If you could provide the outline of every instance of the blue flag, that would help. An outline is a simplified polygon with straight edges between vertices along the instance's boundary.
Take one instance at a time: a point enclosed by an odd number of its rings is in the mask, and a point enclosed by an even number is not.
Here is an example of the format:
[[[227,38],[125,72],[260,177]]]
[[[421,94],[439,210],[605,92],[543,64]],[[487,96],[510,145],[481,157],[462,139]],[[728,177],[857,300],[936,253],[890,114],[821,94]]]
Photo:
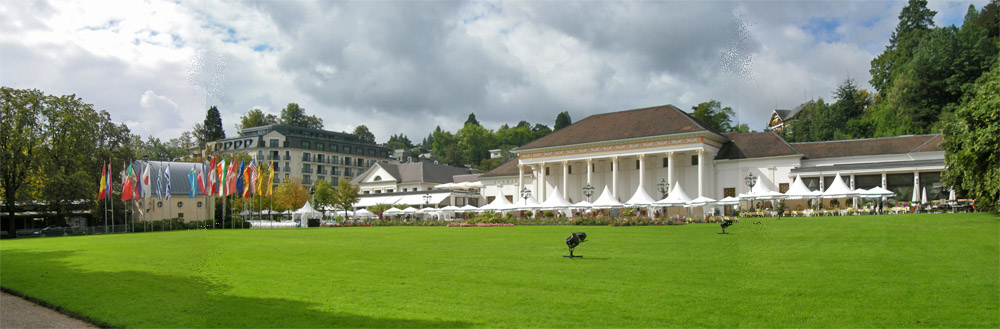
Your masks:
[[[238,171],[235,173],[237,178],[236,183],[236,187],[237,195],[243,195],[240,193],[244,190],[243,187],[244,182],[242,173],[244,168],[244,164],[242,160]]]
[[[163,200],[163,196],[162,192],[161,181],[163,177],[163,173],[162,172],[158,172],[157,176],[156,187],[156,191],[157,199],[159,200]]]

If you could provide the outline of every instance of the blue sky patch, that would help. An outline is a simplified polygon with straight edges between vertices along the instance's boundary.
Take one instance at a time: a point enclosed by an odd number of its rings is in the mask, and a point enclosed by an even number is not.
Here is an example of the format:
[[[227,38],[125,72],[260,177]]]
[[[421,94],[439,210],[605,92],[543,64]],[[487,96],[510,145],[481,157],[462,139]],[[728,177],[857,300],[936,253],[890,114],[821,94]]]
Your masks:
[[[834,43],[840,41],[841,37],[835,30],[841,25],[838,20],[831,18],[811,18],[807,24],[802,27],[802,28],[813,36],[817,41],[829,43]]]

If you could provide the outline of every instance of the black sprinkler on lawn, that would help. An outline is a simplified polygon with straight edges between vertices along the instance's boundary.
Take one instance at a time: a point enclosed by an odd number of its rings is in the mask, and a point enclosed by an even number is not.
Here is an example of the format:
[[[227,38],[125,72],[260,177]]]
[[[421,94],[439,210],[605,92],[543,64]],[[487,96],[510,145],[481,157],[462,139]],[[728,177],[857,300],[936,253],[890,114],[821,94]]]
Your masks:
[[[566,255],[562,256],[571,259],[577,257],[581,258],[584,256],[577,256],[573,255],[574,249],[577,246],[581,243],[585,242],[587,236],[586,233],[580,232],[576,232],[571,234],[565,241],[569,249],[570,255],[566,256]]]
[[[724,229],[734,224],[734,221],[732,220],[725,220],[720,223],[721,229],[722,227],[722,232],[718,234],[727,234]]]

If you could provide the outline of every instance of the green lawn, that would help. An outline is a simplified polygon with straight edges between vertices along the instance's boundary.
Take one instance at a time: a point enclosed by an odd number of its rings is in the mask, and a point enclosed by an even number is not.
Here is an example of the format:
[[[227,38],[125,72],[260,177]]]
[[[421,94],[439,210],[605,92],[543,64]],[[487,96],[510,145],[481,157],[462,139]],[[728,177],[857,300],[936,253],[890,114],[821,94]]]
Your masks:
[[[985,214],[944,214],[743,220],[720,236],[718,224],[642,227],[531,226],[479,228],[398,227],[191,231],[8,240],[0,241],[0,287],[43,301],[111,327],[795,327],[1000,327],[1000,216]],[[573,231],[585,231],[590,239],[576,250],[584,259],[567,260],[564,239]]]

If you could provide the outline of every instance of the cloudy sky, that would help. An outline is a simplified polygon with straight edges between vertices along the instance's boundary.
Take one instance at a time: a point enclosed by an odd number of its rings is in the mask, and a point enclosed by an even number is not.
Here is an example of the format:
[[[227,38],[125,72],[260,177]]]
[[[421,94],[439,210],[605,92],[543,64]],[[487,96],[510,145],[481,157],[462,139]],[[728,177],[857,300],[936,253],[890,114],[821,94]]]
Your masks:
[[[207,106],[218,105],[228,135],[234,135],[239,116],[254,107],[276,114],[291,101],[323,119],[326,129],[349,132],[365,123],[382,143],[392,134],[404,133],[417,143],[436,126],[455,132],[472,111],[488,129],[523,120],[552,126],[557,113],[567,110],[575,122],[592,114],[666,104],[686,109],[713,98],[737,110],[737,120],[761,131],[773,108],[791,108],[812,98],[830,99],[834,88],[849,76],[868,89],[870,61],[885,48],[905,1],[753,2],[610,1],[482,2],[418,1],[347,2],[266,0],[262,1],[43,1],[0,1],[0,85],[24,89],[36,88],[53,95],[74,94],[110,113],[113,120],[127,123],[134,133],[169,140],[204,120]],[[930,2],[937,25],[960,25],[970,2]],[[980,9],[987,1],[972,1]]]

